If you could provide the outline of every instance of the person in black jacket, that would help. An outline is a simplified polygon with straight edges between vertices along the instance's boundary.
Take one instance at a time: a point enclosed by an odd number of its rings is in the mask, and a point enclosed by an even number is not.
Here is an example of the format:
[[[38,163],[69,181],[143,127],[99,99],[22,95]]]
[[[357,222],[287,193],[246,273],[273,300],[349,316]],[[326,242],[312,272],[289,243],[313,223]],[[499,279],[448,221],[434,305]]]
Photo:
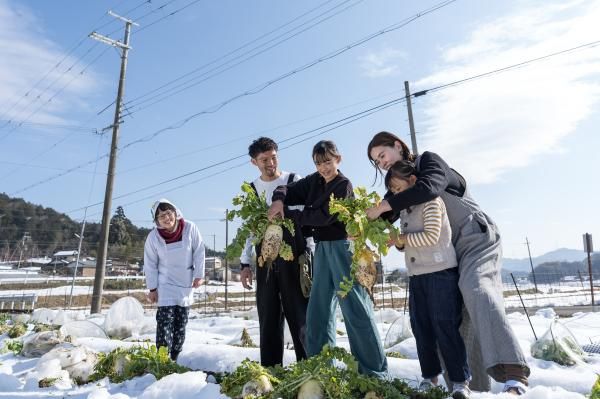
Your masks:
[[[263,366],[282,365],[284,352],[284,322],[287,321],[297,360],[301,360],[307,357],[305,347],[305,334],[306,312],[308,301],[301,288],[299,260],[300,255],[305,253],[307,245],[299,224],[295,223],[295,233],[293,238],[286,228],[282,239],[292,247],[294,258],[291,262],[278,257],[270,268],[266,266],[256,267],[256,296],[260,335],[260,359]],[[268,205],[273,192],[278,186],[297,180],[300,176],[279,170],[278,147],[276,142],[266,137],[260,137],[252,142],[248,149],[252,164],[258,168],[260,175],[251,184],[259,196],[265,193]],[[250,290],[253,274],[250,265],[253,251],[260,257],[260,244],[254,249],[249,239],[241,256],[241,280],[244,287]],[[299,211],[286,209],[286,216],[293,219]]]
[[[329,212],[329,201],[331,194],[336,198],[348,198],[353,196],[352,183],[337,169],[342,157],[332,141],[320,141],[314,146],[312,156],[317,172],[286,186],[279,186],[273,194],[272,203],[268,214],[270,219],[284,216],[284,206],[305,205],[299,219],[302,226],[310,229],[316,243],[313,272],[313,282],[307,312],[307,330],[306,341],[307,355],[312,356],[318,354],[326,344],[336,346],[336,326],[335,313],[338,302],[342,312],[347,330],[351,351],[359,363],[359,369],[361,373],[383,377],[387,376],[387,361],[374,319],[371,300],[365,288],[355,283],[348,295],[338,301],[337,293],[344,277],[350,277],[351,255],[349,249],[350,245],[344,224]]]
[[[409,189],[392,195],[388,192],[381,204],[366,211],[371,220],[381,216],[393,221],[401,210],[429,201],[440,196],[445,204],[452,231],[452,242],[455,248],[459,267],[459,285],[467,312],[464,317],[462,330],[473,375],[472,388],[479,391],[490,390],[489,378],[478,376],[476,371],[484,371],[497,381],[505,383],[503,391],[518,395],[524,394],[527,388],[530,371],[517,339],[508,323],[504,308],[500,270],[502,254],[500,234],[497,227],[490,217],[484,213],[469,194],[465,179],[455,171],[437,154],[427,151],[418,157],[411,153],[407,145],[399,138],[390,132],[379,132],[369,142],[367,153],[370,161],[376,169],[376,175],[383,170],[388,170],[396,161],[405,160],[413,162],[417,171],[417,183]]]

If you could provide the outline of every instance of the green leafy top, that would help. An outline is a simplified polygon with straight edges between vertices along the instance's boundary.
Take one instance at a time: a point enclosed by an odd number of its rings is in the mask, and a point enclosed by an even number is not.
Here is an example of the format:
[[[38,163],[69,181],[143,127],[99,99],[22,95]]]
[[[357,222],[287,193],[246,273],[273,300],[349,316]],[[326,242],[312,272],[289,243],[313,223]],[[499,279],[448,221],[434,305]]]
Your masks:
[[[294,225],[291,219],[276,219],[272,221],[268,220],[267,215],[268,207],[264,192],[259,197],[256,192],[248,182],[244,182],[241,187],[242,193],[234,197],[232,201],[233,205],[240,208],[236,210],[229,211],[226,218],[231,221],[238,217],[242,219],[242,224],[232,242],[226,249],[226,255],[229,260],[240,256],[245,246],[247,239],[251,237],[253,246],[259,244],[262,240],[266,230],[269,225],[274,224],[283,225],[293,236],[294,232]]]
[[[378,399],[407,399],[417,397],[423,399],[446,399],[449,393],[439,388],[426,392],[419,392],[413,388],[404,380],[393,378],[378,378],[359,373],[358,364],[351,354],[341,347],[331,347],[326,345],[319,354],[284,367],[264,368],[258,363],[247,359],[232,373],[225,376],[221,382],[221,392],[232,398],[240,398],[244,383],[254,380],[263,375],[269,378],[274,387],[273,391],[259,397],[265,399],[295,399],[302,385],[309,380],[315,380],[322,388],[326,399],[363,399],[367,392],[373,392]]]
[[[242,361],[241,365],[236,368],[233,373],[227,375],[221,382],[221,392],[232,398],[236,398],[241,396],[244,385],[250,381],[255,380],[264,375],[274,384],[280,383],[278,379],[272,376],[268,369],[265,368],[258,363],[248,359]]]
[[[336,347],[325,346],[320,354],[311,357],[301,362],[295,364],[286,372],[285,381],[278,385],[273,392],[273,397],[280,397],[284,399],[291,399],[295,398],[301,386],[307,381],[312,379],[317,381],[323,389],[326,398],[335,399],[346,399],[352,397],[352,385],[351,380],[358,375],[358,364],[350,354],[342,348]],[[333,359],[343,362],[347,368],[339,368],[334,365]]]
[[[340,286],[339,295],[343,297],[351,290],[357,270],[360,258],[373,262],[378,256],[370,249],[369,244],[373,246],[378,253],[385,255],[389,252],[387,244],[391,235],[398,235],[398,230],[390,223],[380,218],[373,220],[369,220],[366,213],[367,209],[377,205],[381,202],[380,196],[375,192],[368,193],[365,187],[356,187],[354,190],[355,198],[336,199],[332,196],[330,201],[329,210],[332,215],[337,214],[338,219],[345,224],[346,230],[348,234],[353,240],[353,253],[351,273],[350,278],[345,277]]]
[[[129,348],[119,347],[108,353],[99,355],[99,362],[95,365],[94,374],[90,375],[90,380],[93,381],[106,377],[112,382],[120,382],[149,373],[154,375],[158,379],[170,374],[187,372],[189,369],[174,362],[170,358],[166,347],[162,347],[157,350],[156,345],[149,345],[147,346],[133,346]]]

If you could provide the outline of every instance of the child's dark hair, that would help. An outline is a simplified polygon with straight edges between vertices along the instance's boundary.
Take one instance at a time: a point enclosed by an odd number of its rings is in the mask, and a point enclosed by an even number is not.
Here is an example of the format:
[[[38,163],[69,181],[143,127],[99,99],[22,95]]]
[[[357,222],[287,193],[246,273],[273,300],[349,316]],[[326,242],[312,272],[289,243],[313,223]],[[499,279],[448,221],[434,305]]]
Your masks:
[[[264,152],[273,150],[278,151],[278,147],[277,143],[273,140],[269,138],[265,137],[260,137],[252,142],[252,143],[248,148],[248,153],[251,158],[256,158],[259,154]]]
[[[161,202],[157,208],[154,216],[154,220],[156,221],[158,217],[159,211],[165,212],[170,210],[171,211],[175,213],[176,213],[176,209],[172,204]]]
[[[312,157],[315,163],[321,163],[329,160],[333,158],[339,158],[341,155],[338,150],[334,142],[329,140],[321,140],[313,146]]]
[[[391,191],[391,179],[394,178],[405,180],[409,179],[411,175],[416,175],[416,169],[412,163],[404,160],[398,161],[391,166],[385,176],[384,180],[386,189]]]

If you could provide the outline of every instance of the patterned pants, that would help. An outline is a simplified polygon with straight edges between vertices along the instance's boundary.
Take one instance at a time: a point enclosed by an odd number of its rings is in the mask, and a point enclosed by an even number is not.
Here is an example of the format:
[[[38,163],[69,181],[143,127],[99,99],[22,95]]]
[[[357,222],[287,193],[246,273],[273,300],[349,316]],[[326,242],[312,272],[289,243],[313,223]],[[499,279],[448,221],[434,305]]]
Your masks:
[[[185,338],[185,331],[188,320],[189,307],[175,306],[159,306],[156,315],[157,324],[156,337],[156,344],[157,348],[163,347],[167,347],[169,353],[172,360],[176,361],[178,356],[182,349]]]

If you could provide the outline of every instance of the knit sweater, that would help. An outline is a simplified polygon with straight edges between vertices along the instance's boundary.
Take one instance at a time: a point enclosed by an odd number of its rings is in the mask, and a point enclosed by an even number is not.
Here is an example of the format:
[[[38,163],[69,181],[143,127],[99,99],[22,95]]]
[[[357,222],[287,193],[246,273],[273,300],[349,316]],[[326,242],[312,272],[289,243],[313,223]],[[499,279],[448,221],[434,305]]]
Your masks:
[[[403,233],[406,237],[405,254],[405,260],[409,275],[418,275],[431,273],[458,266],[455,251],[451,241],[452,234],[444,203],[442,198],[438,197],[432,200],[401,211],[400,215]]]

